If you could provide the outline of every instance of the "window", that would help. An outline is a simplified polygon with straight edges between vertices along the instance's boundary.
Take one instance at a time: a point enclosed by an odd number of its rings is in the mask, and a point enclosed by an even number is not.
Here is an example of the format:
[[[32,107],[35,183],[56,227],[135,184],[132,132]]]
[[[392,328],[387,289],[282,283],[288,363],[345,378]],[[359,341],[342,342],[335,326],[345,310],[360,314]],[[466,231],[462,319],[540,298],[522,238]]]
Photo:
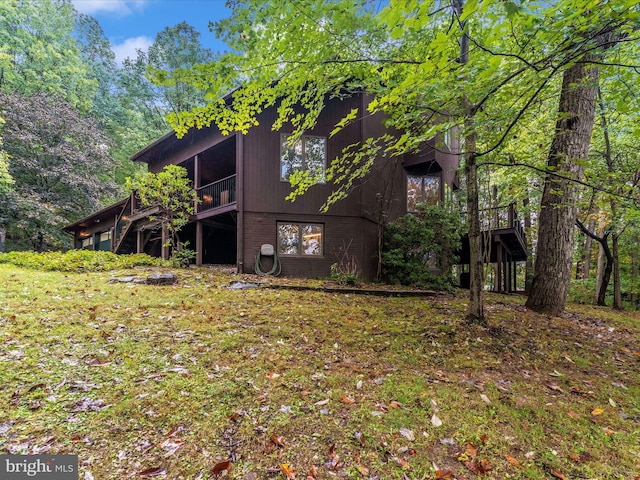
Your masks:
[[[452,129],[447,129],[443,134],[443,141],[449,152],[453,151],[452,150]]]
[[[417,210],[417,205],[421,203],[426,203],[434,205],[438,203],[440,199],[440,177],[420,176],[407,176],[407,211],[411,212]]]
[[[291,145],[289,143],[289,139],[290,135],[281,134],[281,180],[288,181],[291,174],[296,171],[308,172],[309,176],[319,178],[319,183],[324,183],[324,174],[327,154],[326,151],[326,138],[322,137],[304,135]]]
[[[105,242],[111,240],[111,232],[105,232],[100,234],[100,243]]]
[[[323,255],[323,225],[319,224],[285,223],[278,223],[277,227],[278,255],[305,256],[319,256]]]
[[[91,236],[90,236],[81,240],[81,248],[84,249],[92,248],[94,244],[94,239],[93,235]]]

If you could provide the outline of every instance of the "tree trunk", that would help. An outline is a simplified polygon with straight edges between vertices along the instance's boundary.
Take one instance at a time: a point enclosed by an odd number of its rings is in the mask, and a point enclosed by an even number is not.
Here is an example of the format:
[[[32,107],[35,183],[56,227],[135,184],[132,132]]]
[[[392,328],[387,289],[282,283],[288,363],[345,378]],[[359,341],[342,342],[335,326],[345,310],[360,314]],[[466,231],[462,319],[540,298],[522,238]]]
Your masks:
[[[531,310],[552,315],[560,315],[564,310],[571,278],[571,270],[574,241],[573,231],[577,215],[575,185],[565,178],[556,177],[553,173],[572,179],[581,179],[584,168],[581,161],[587,157],[594,122],[599,69],[579,61],[564,72],[555,132],[547,162],[550,171],[545,180],[540,213],[535,271],[531,289],[526,305]],[[589,60],[590,55],[585,55],[585,60]]]
[[[482,235],[480,229],[478,198],[477,166],[475,153],[476,141],[476,136],[474,132],[465,138],[465,142],[470,153],[466,154],[465,169],[465,174],[467,186],[467,215],[468,231],[470,254],[470,288],[469,305],[467,315],[467,320],[471,322],[485,323],[483,305],[484,277],[482,254]]]
[[[596,304],[600,306],[606,306],[606,293],[610,280],[613,267],[613,258],[608,243],[608,236],[606,235],[600,243],[602,252],[604,253],[605,261],[602,277],[597,294],[597,300]]]
[[[585,279],[589,278],[590,271],[592,251],[592,243],[593,239],[587,235],[585,241],[585,253],[582,274],[582,278]],[[595,217],[592,215],[590,215],[587,229],[588,228],[591,232],[595,230]]]
[[[525,293],[529,293],[533,277],[533,255],[530,237],[531,233],[531,213],[529,207],[530,202],[529,198],[523,199],[524,215],[525,244],[527,255],[525,266]]]
[[[583,233],[595,240],[600,244],[600,255],[598,261],[598,273],[596,289],[596,304],[603,306],[605,305],[606,292],[607,290],[614,264],[614,257],[612,254],[608,244],[609,231],[605,232],[602,236],[598,236],[593,232],[587,229],[580,221],[576,219],[576,224]],[[603,257],[606,257],[606,263],[603,270],[601,263],[604,263]]]
[[[599,245],[598,252],[597,264],[596,277],[596,281],[594,291],[594,303],[598,304],[599,295],[602,284],[603,283],[605,267],[605,255],[604,250],[601,245]]]
[[[638,300],[638,286],[637,286],[639,266],[638,267],[639,260],[638,249],[633,247],[631,257],[631,267],[632,289],[631,300],[635,305]],[[637,246],[640,239],[638,235],[634,235],[632,239],[632,245]]]
[[[477,134],[474,129],[475,108],[465,95],[461,99],[461,106],[464,113],[466,130],[465,139],[465,173],[467,192],[467,197],[466,201],[470,260],[469,273],[470,278],[469,291],[469,305],[467,313],[467,321],[485,324],[483,305],[484,277],[482,254],[482,240],[479,217],[479,205],[476,150],[477,144]],[[460,54],[458,60],[461,65],[468,64],[470,38],[467,27],[466,21],[462,20],[459,25],[462,33],[460,40]],[[464,0],[454,0],[453,4],[458,18],[462,16]]]
[[[621,283],[619,265],[619,234],[615,233],[612,236],[613,277],[614,297],[613,308],[617,310],[623,310],[621,291]]]

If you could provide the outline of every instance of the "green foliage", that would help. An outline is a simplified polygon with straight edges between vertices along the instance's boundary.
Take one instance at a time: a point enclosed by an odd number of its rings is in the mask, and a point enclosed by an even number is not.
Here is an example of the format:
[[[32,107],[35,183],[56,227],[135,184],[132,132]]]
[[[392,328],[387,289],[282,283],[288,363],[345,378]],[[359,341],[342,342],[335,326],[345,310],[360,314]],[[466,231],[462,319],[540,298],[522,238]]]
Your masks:
[[[197,193],[192,187],[189,179],[187,170],[183,167],[175,165],[168,165],[160,172],[156,174],[150,172],[132,179],[127,179],[127,187],[136,191],[144,207],[160,206],[160,212],[152,217],[159,219],[163,227],[167,229],[169,235],[168,246],[177,246],[179,242],[178,234],[189,221],[191,215],[195,214],[195,205],[198,200]],[[174,255],[178,252],[179,248],[174,248]]]
[[[357,271],[352,271],[349,269],[344,269],[339,263],[335,263],[330,266],[330,279],[342,285],[350,285],[352,286],[357,284],[359,279]]]
[[[110,141],[92,119],[83,117],[77,109],[62,99],[39,93],[28,96],[0,91],[0,107],[5,123],[2,130],[4,149],[10,157],[9,172],[15,181],[7,200],[0,205],[0,216],[7,218],[7,243],[18,248],[28,248],[40,251],[64,247],[68,239],[61,231],[62,227],[99,208],[102,200],[118,194],[118,187],[108,178],[115,165],[109,154]]]
[[[196,257],[197,251],[188,248],[190,242],[186,241],[178,245],[180,246],[173,252],[172,258],[172,262],[174,266],[187,268]]]
[[[8,161],[9,161],[7,153],[2,149],[3,145],[1,136],[0,139],[0,199],[9,192],[9,190],[15,182],[9,172],[8,167]],[[0,126],[4,125],[4,120],[0,117]],[[3,220],[1,213],[0,214],[0,224],[2,224]]]
[[[420,204],[416,213],[410,213],[387,225],[384,235],[384,246],[382,258],[383,276],[392,283],[433,288],[447,288],[453,285],[452,267],[456,260],[455,253],[460,249],[460,236],[461,220],[458,212],[438,205]]]
[[[73,35],[75,23],[73,6],[67,0],[3,0],[0,4],[0,71],[2,71],[2,87],[7,90],[18,92],[23,95],[30,95],[39,92],[44,92],[48,95],[63,98],[70,104],[79,110],[85,112],[91,107],[94,94],[98,86],[96,79],[92,77],[89,66],[83,62],[79,48]]]
[[[92,272],[131,268],[138,266],[156,266],[163,265],[162,260],[145,254],[119,255],[105,251],[77,250],[72,250],[65,252],[16,252],[0,253],[0,263],[44,271],[77,272]]]

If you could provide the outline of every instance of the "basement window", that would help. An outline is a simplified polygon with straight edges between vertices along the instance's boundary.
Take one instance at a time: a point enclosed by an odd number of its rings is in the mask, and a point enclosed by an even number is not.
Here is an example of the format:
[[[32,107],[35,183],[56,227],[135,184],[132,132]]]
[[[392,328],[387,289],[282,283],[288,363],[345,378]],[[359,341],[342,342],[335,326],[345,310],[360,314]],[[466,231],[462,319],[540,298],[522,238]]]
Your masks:
[[[277,223],[278,254],[290,256],[323,256],[323,224],[292,223]]]

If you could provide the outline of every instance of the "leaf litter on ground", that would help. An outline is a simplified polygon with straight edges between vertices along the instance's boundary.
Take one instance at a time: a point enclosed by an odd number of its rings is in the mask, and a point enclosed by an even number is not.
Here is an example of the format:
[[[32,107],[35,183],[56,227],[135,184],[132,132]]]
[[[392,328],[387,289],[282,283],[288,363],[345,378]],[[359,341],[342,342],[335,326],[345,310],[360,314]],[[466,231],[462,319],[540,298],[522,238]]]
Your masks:
[[[322,478],[327,474],[345,476],[350,470],[367,478],[464,478],[477,474],[493,478],[521,478],[525,471],[542,478],[563,473],[568,477],[636,478],[638,434],[640,421],[639,314],[571,304],[567,316],[552,319],[524,310],[520,297],[488,294],[489,328],[465,324],[465,292],[456,292],[429,298],[394,298],[262,288],[235,290],[223,288],[232,281],[256,282],[253,276],[221,274],[213,269],[191,269],[177,272],[182,281],[171,287],[136,286],[128,288],[108,283],[109,274],[61,274],[17,269],[0,264],[0,331],[6,348],[0,352],[0,391],[8,400],[0,409],[1,448],[8,453],[77,453],[81,459],[80,478],[120,479],[125,478],[229,476],[233,457],[233,476],[250,480],[266,476]],[[270,279],[273,283],[315,284],[306,280]],[[23,294],[35,285],[48,295]],[[140,271],[120,273],[145,275]]]

